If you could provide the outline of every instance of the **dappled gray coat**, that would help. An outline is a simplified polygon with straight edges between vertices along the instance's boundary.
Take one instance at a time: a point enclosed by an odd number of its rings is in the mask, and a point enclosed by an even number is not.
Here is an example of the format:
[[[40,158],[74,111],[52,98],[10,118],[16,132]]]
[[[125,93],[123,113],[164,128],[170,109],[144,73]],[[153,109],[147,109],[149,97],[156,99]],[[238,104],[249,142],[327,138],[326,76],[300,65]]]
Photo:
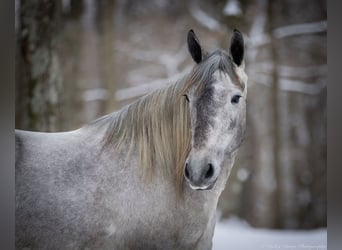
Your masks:
[[[192,29],[188,34],[188,45],[190,53],[196,64],[191,73],[176,83],[143,97],[119,111],[103,117],[75,131],[56,133],[47,133],[16,131],[16,249],[211,249],[215,222],[215,212],[219,196],[225,185],[238,148],[241,143],[245,128],[245,109],[247,90],[243,59],[244,45],[241,33],[235,30],[232,39],[229,54],[221,50],[208,53],[203,50]]]

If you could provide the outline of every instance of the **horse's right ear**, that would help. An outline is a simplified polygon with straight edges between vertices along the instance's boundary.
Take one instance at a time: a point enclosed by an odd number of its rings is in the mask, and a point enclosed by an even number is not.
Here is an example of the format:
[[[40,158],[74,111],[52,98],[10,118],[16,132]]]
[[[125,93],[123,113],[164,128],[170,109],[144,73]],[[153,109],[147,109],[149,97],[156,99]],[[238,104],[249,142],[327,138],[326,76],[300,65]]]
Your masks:
[[[191,30],[193,29],[189,30],[187,38],[188,48],[191,55],[193,59],[196,63],[200,63],[202,60],[202,49],[200,45],[199,41],[193,30]]]

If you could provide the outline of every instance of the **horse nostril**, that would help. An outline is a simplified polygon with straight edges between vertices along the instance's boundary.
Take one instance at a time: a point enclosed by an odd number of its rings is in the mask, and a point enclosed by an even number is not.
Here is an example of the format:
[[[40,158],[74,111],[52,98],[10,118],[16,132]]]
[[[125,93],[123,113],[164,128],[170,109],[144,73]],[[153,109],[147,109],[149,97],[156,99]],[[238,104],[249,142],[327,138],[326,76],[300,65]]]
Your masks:
[[[185,176],[188,180],[189,178],[189,173],[188,169],[188,165],[186,162],[185,171]]]
[[[212,177],[214,173],[214,168],[212,164],[210,162],[208,165],[208,169],[205,175],[205,179],[208,179]]]

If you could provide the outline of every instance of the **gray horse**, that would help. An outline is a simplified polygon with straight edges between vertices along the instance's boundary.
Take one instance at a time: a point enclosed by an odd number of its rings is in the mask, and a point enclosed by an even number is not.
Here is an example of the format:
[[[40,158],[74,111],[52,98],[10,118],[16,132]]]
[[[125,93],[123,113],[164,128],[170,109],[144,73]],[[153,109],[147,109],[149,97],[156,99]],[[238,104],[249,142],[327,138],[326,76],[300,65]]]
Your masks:
[[[100,118],[74,131],[58,133],[43,133],[16,130],[16,249],[211,249],[215,222],[215,212],[220,194],[224,188],[238,149],[244,136],[247,87],[247,77],[244,71],[244,41],[240,32],[234,29],[229,52],[218,50],[208,53],[203,50],[194,32],[190,29],[187,39],[189,51],[195,63],[193,70],[187,75],[176,83],[145,96],[118,111]]]

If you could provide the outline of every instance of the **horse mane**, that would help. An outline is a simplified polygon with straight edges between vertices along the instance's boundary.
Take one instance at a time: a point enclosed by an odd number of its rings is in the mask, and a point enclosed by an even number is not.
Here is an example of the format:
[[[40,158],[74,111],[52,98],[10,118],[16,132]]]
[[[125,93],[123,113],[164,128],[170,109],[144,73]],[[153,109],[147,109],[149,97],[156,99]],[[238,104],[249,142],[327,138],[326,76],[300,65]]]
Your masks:
[[[125,162],[128,163],[133,152],[137,155],[139,167],[147,180],[151,179],[156,166],[163,166],[161,169],[165,176],[173,176],[177,187],[177,191],[181,192],[183,185],[183,170],[186,159],[191,147],[191,138],[190,117],[188,104],[183,95],[190,87],[196,84],[196,92],[199,93],[212,78],[214,71],[218,69],[227,71],[231,71],[231,65],[229,57],[224,56],[222,52],[218,51],[210,55],[206,61],[195,66],[190,74],[174,84],[144,96],[120,110],[110,115],[109,125],[104,137],[103,144],[104,149],[120,151],[121,150],[127,152]]]
[[[143,171],[144,176],[148,179],[152,177],[155,166],[160,166],[165,175],[170,176],[175,176],[176,186],[180,190],[183,182],[183,169],[185,161],[190,149],[191,137],[189,111],[185,98],[181,95],[183,83],[176,83],[166,88],[158,90],[137,100],[133,103],[125,107],[120,111],[113,114],[108,128],[105,134],[103,145],[104,148],[127,151],[127,155],[125,160],[127,164],[133,152],[138,155],[138,165]]]

